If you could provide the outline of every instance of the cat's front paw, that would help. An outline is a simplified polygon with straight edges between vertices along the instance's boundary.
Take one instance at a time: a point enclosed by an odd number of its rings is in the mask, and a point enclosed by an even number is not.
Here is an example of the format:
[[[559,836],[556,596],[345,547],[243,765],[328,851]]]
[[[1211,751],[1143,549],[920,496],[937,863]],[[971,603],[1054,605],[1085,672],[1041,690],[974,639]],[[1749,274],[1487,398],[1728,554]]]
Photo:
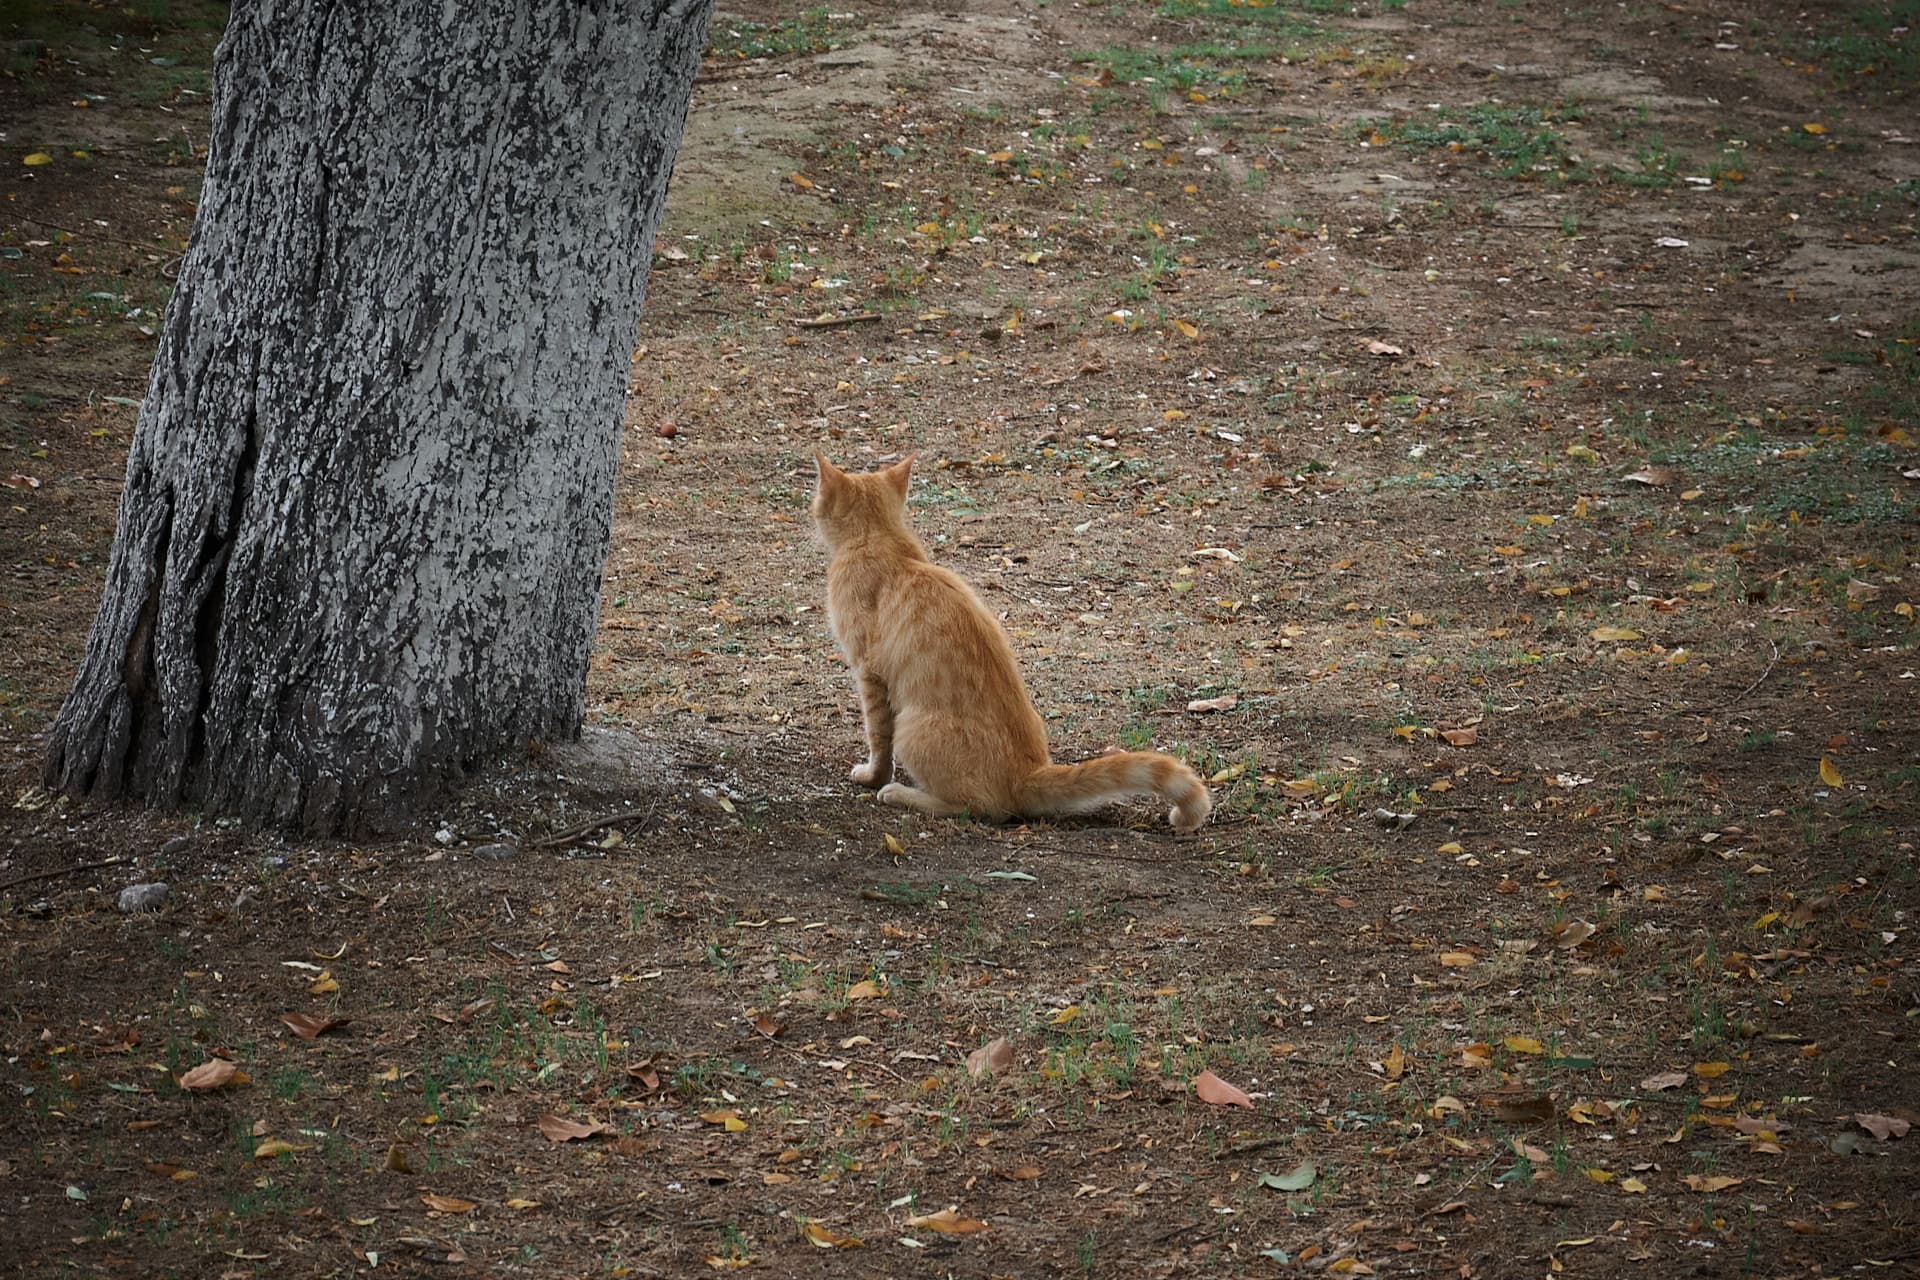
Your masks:
[[[875,786],[886,780],[883,774],[883,768],[878,762],[870,760],[852,767],[848,776],[853,783],[864,786]]]

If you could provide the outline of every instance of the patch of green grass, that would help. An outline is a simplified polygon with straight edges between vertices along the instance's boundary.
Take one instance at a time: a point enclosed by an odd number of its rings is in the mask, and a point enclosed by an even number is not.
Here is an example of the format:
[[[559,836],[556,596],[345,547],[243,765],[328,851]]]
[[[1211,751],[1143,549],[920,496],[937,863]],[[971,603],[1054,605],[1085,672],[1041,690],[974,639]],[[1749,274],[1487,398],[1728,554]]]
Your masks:
[[[1849,83],[1852,87],[1889,93],[1910,92],[1920,80],[1920,46],[1913,33],[1920,25],[1920,0],[1895,0],[1891,3],[1848,5],[1822,15],[1821,34],[1802,45],[1809,60],[1822,67],[1837,82]]]
[[[1199,22],[1246,27],[1301,36],[1316,34],[1321,30],[1321,22],[1307,13],[1350,14],[1352,8],[1342,0],[1306,0],[1296,4],[1280,3],[1275,0],[1163,0],[1156,11],[1157,17],[1176,22]]]
[[[804,10],[798,15],[768,23],[729,20],[715,21],[709,33],[708,57],[740,59],[789,57],[824,52],[837,46],[833,24],[833,15],[825,5]]]
[[[1502,177],[1567,181],[1583,179],[1585,172],[1576,162],[1560,126],[1582,118],[1578,105],[1538,106],[1486,103],[1463,109],[1447,108],[1395,121],[1359,121],[1354,127],[1356,134],[1377,144],[1390,143],[1412,149],[1439,149],[1485,156],[1496,163]]]
[[[1278,45],[1262,42],[1217,41],[1196,43],[1160,48],[1129,48],[1115,47],[1072,55],[1072,62],[1108,68],[1117,84],[1169,87],[1184,93],[1202,90],[1210,93],[1231,95],[1245,86],[1245,72],[1230,65],[1235,62],[1275,58],[1289,52]]]

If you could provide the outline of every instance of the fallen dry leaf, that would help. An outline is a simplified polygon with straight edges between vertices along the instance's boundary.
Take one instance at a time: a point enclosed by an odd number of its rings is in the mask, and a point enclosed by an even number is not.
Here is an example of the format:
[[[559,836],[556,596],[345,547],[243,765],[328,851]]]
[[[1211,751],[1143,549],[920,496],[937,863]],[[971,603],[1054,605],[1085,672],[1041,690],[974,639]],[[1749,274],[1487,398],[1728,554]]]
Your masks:
[[[328,1031],[347,1024],[351,1019],[333,1016],[299,1013],[291,1013],[282,1016],[281,1021],[291,1028],[299,1038],[311,1040]]]
[[[748,1123],[741,1118],[736,1110],[726,1109],[699,1114],[699,1118],[708,1123],[722,1126],[727,1132],[739,1132],[748,1129]]]
[[[1640,632],[1628,627],[1609,625],[1595,627],[1589,634],[1593,640],[1604,643],[1633,641],[1643,638]]]
[[[1563,921],[1557,928],[1555,942],[1558,947],[1569,950],[1577,948],[1592,938],[1597,930],[1597,926],[1592,922],[1584,920]]]
[[[1686,1071],[1675,1070],[1656,1074],[1641,1081],[1640,1088],[1648,1092],[1658,1092],[1678,1087],[1687,1083],[1689,1077]]]
[[[1193,700],[1188,703],[1186,709],[1190,712],[1221,712],[1231,710],[1238,705],[1238,695],[1229,694],[1214,698]]]
[[[446,1213],[468,1213],[476,1207],[475,1202],[457,1197],[428,1193],[421,1196],[422,1202],[432,1209]]]
[[[950,1207],[935,1213],[908,1217],[906,1224],[909,1228],[919,1228],[947,1234],[966,1234],[988,1230],[987,1222],[961,1215],[956,1208]]]
[[[217,1089],[233,1081],[238,1073],[236,1065],[229,1060],[216,1057],[186,1072],[176,1080],[181,1090],[201,1092]]]
[[[800,1230],[809,1243],[822,1248],[853,1248],[862,1247],[863,1243],[858,1237],[838,1234],[814,1220],[809,1219],[802,1222]]]
[[[1254,1105],[1251,1098],[1245,1092],[1221,1079],[1210,1071],[1203,1071],[1194,1077],[1192,1083],[1195,1094],[1203,1101],[1213,1105],[1242,1107],[1251,1109]]]
[[[1743,1178],[1728,1175],[1708,1175],[1690,1174],[1684,1176],[1684,1180],[1689,1189],[1703,1193],[1715,1193],[1744,1184]]]
[[[1631,473],[1624,477],[1626,480],[1654,487],[1663,487],[1672,486],[1679,478],[1679,474],[1673,467],[1655,466]]]
[[[309,1150],[312,1146],[295,1144],[279,1139],[267,1139],[256,1147],[254,1154],[255,1160],[265,1160]]]
[[[540,1116],[537,1126],[544,1136],[555,1143],[584,1139],[612,1131],[611,1125],[591,1120],[585,1122],[569,1120],[552,1114]]]
[[[868,978],[847,988],[846,998],[850,1001],[879,998],[884,995],[886,989],[884,985]]]
[[[1910,1131],[1910,1122],[1903,1118],[1871,1113],[1855,1113],[1852,1118],[1856,1124],[1880,1141],[1903,1138]]]
[[[1439,730],[1439,736],[1450,745],[1458,747],[1473,745],[1477,743],[1477,727],[1469,726],[1465,727]]]
[[[966,1070],[973,1079],[982,1079],[989,1075],[1005,1071],[1013,1065],[1014,1057],[1010,1044],[1004,1036],[995,1039],[969,1053],[966,1059]]]
[[[1831,787],[1838,787],[1844,785],[1844,777],[1828,757],[1822,756],[1819,762],[1819,777],[1824,784]]]

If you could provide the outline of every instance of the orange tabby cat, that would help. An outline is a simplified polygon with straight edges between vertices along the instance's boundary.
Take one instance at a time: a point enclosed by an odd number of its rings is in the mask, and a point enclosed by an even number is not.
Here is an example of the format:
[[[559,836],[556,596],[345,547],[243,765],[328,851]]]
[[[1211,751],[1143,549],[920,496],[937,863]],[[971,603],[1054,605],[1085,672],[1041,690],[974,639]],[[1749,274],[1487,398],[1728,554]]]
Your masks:
[[[1180,832],[1196,831],[1211,813],[1211,795],[1191,769],[1168,755],[1149,752],[1113,753],[1076,765],[1051,765],[1043,723],[1025,691],[1006,634],[972,589],[955,574],[933,564],[906,520],[911,457],[881,471],[849,475],[817,454],[818,482],[811,513],[832,557],[828,577],[829,620],[862,696],[869,758],[850,772],[853,782],[878,787],[881,801],[938,816],[965,812],[987,819],[1081,813],[1132,795],[1153,794],[1172,806],[1168,821]],[[892,780],[896,759],[918,785]]]

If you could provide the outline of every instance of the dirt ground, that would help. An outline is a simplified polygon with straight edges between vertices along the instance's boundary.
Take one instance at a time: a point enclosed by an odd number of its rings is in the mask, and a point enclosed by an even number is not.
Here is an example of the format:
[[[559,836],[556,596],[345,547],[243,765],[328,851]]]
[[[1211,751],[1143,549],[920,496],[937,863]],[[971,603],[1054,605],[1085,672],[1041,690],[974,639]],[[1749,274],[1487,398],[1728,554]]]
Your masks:
[[[194,214],[216,9],[68,3],[1,10],[0,722],[8,807],[0,812],[0,1269],[16,1275],[1037,1276],[1063,1275],[1820,1276],[1920,1274],[1914,1086],[1920,483],[1919,5],[1182,0],[729,8],[718,17],[649,290],[585,741],[506,768],[389,844],[298,844],[198,817],[70,807],[36,790],[39,742],[92,617],[152,333]],[[1214,783],[1216,821],[1182,840],[1147,806],[1020,828],[905,817],[844,781],[860,751],[856,705],[822,618],[824,560],[805,517],[815,448],[856,469],[917,451],[917,528],[1002,613],[1062,760],[1143,744],[1183,754]],[[168,882],[159,911],[122,913],[124,887]]]

